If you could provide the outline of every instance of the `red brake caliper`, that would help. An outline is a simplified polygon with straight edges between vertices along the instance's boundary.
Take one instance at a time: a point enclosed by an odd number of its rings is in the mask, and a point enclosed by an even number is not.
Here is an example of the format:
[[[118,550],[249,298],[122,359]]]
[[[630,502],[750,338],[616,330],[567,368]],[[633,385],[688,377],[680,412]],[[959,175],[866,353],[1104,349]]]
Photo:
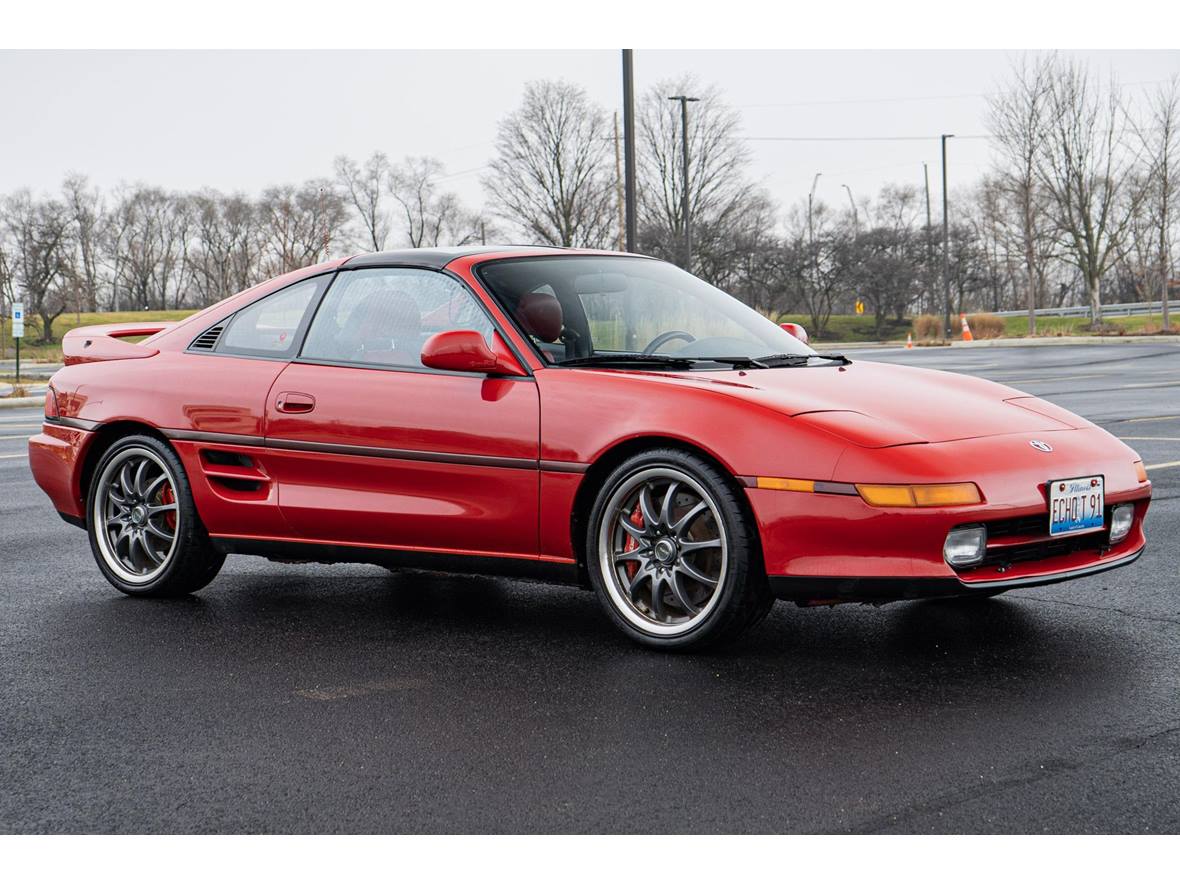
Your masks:
[[[160,496],[160,504],[170,504],[175,503],[176,499],[171,484],[166,482]],[[175,531],[177,522],[175,511],[168,511],[165,515],[165,521],[169,528]]]
[[[633,525],[641,529],[645,527],[645,523],[638,502],[629,518]],[[635,538],[628,534],[624,547],[623,552],[631,552],[639,548],[639,544]],[[625,568],[628,578],[633,578],[639,567],[639,563],[635,561],[626,561]]]

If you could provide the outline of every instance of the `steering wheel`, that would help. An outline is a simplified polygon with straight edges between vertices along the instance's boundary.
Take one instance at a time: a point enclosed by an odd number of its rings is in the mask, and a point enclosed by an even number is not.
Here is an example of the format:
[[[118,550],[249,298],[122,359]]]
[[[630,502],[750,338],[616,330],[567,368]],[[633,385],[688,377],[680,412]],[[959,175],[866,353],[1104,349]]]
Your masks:
[[[667,343],[674,340],[681,339],[688,343],[690,343],[696,340],[695,336],[685,331],[677,330],[672,330],[657,335],[642,351],[643,354],[653,354],[662,346]]]

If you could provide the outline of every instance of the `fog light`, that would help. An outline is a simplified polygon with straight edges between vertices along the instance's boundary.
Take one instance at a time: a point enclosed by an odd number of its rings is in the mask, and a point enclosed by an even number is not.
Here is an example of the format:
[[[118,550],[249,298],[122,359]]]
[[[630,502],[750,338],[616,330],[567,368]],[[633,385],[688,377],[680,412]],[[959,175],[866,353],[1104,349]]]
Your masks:
[[[1109,535],[1111,542],[1117,542],[1123,540],[1129,533],[1132,526],[1134,514],[1134,504],[1121,504],[1114,507],[1112,511],[1110,531]]]
[[[962,567],[977,565],[983,559],[986,548],[986,528],[982,526],[971,526],[953,529],[948,533],[944,546],[944,558],[951,566]]]

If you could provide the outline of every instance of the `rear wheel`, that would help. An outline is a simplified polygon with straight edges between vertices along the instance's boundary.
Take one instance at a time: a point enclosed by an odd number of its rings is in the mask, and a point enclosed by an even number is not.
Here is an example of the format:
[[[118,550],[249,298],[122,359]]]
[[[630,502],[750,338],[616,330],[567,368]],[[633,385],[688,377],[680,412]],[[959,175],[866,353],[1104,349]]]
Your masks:
[[[87,508],[90,543],[96,560],[106,579],[123,593],[138,596],[179,596],[201,589],[215,577],[226,557],[214,549],[195,509],[181,461],[168,446],[151,436],[135,435],[118,439],[99,460],[89,492]]]
[[[664,649],[696,649],[733,640],[768,613],[773,600],[768,587],[753,525],[736,490],[722,473],[700,457],[675,449],[658,449],[631,458],[609,475],[591,512],[585,541],[589,574],[595,590],[609,617],[624,633],[643,644]]]

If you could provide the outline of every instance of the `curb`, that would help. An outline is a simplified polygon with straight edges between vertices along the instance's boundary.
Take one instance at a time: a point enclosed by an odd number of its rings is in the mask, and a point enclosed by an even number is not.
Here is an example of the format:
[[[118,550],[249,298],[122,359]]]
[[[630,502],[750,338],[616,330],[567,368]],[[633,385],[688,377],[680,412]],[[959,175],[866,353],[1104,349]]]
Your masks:
[[[1172,335],[1158,335],[1154,336],[1063,336],[1055,337],[981,339],[969,342],[957,341],[950,342],[952,347],[1002,347],[1025,346],[1042,346],[1092,344],[1102,345],[1123,344],[1165,344],[1180,345],[1180,336]]]
[[[914,350],[938,350],[946,347],[961,348],[986,347],[1022,347],[1080,345],[1151,344],[1168,344],[1180,346],[1180,335],[1158,336],[1073,336],[1018,338],[979,339],[969,342],[958,340],[951,341],[949,345],[935,344],[915,344]],[[888,342],[867,341],[863,342],[824,342],[811,345],[815,351],[887,349],[905,348],[905,341]]]
[[[10,409],[21,408],[38,407],[44,405],[44,397],[17,397],[0,399],[0,409],[12,408]]]

